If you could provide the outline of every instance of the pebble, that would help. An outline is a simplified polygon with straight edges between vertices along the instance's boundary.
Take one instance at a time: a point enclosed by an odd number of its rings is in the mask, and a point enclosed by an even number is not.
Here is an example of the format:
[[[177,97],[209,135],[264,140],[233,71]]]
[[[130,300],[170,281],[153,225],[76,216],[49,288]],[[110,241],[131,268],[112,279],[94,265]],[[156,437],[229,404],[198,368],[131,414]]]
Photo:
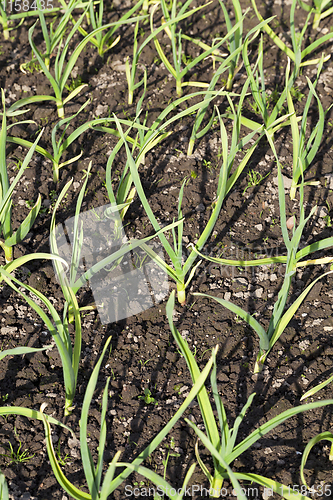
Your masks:
[[[18,327],[11,326],[13,327],[8,326],[10,327],[2,327],[1,330],[1,334],[4,335],[8,334],[12,334],[16,333],[18,329],[16,328]]]
[[[282,175],[284,186],[284,187],[286,190],[290,190],[292,183],[292,179],[289,178],[283,175]],[[277,187],[278,185],[278,177],[274,177],[273,180],[274,183]]]
[[[198,212],[203,212],[205,211],[205,207],[203,203],[201,203],[194,209]]]
[[[319,217],[319,218],[323,218],[327,216],[328,215],[328,211],[327,207],[323,206],[318,206],[317,209],[317,213]]]
[[[99,104],[96,109],[95,111],[95,115],[98,116],[100,116],[106,113],[107,113],[108,109],[108,105],[103,105]]]
[[[111,62],[111,66],[110,64],[112,70],[120,72],[126,72],[126,65],[119,60],[118,60]]]

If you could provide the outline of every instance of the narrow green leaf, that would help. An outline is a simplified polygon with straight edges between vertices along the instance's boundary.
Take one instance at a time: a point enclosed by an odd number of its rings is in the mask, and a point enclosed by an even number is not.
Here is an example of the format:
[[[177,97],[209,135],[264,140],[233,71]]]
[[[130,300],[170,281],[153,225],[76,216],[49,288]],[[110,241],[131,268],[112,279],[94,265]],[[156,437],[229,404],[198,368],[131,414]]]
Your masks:
[[[101,355],[98,360],[90,377],[86,390],[82,407],[80,423],[80,435],[81,455],[83,467],[89,490],[93,498],[97,498],[96,496],[100,488],[101,470],[97,470],[97,475],[95,469],[92,459],[87,440],[87,430],[89,410],[96,386],[100,370],[106,351],[111,340],[110,336],[106,342]],[[103,428],[105,424],[105,420],[100,422]],[[99,458],[99,469],[101,468],[100,457]],[[106,438],[104,437],[102,441]],[[104,411],[103,413],[105,417]],[[101,450],[102,454],[103,450]]]
[[[39,193],[37,201],[31,210],[28,215],[20,225],[18,229],[10,237],[5,240],[5,244],[8,246],[13,246],[22,241],[23,241],[33,225],[38,214],[41,206],[41,196]]]
[[[2,351],[0,351],[0,360],[7,356],[12,356],[17,355],[28,354],[36,352],[43,351],[48,349],[52,349],[53,345],[49,345],[42,348],[36,348],[21,346],[15,348],[9,349]]]
[[[313,287],[319,280],[328,275],[333,273],[333,271],[328,271],[330,272],[325,273],[317,278],[299,295],[295,301],[289,308],[282,317],[278,323],[272,336],[270,340],[270,350],[282,334],[285,329],[307,295]]]
[[[39,411],[17,406],[6,406],[4,407],[0,407],[0,415],[4,416],[13,415],[18,415],[23,416],[27,418],[32,418],[38,420],[43,421],[43,417],[50,423],[57,425],[68,431],[73,435],[73,431],[67,426],[53,417],[48,415],[43,414]]]
[[[256,319],[237,305],[223,299],[201,293],[192,293],[196,296],[201,296],[205,298],[209,298],[214,300],[228,309],[232,312],[241,317],[245,322],[255,330],[259,337],[260,341],[260,348],[264,350],[269,350],[270,344],[266,331],[264,329]]]

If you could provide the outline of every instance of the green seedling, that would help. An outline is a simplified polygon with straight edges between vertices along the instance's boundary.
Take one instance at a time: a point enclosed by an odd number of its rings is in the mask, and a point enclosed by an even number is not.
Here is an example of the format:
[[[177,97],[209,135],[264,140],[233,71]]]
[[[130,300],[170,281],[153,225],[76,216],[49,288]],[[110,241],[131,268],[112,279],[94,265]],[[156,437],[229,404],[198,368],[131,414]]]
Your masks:
[[[7,406],[5,407],[0,407],[0,415],[5,418],[11,414],[42,420],[42,416],[39,412],[22,407]],[[35,455],[29,456],[27,450],[21,451],[22,444],[17,435],[16,428],[14,428],[15,434],[19,441],[19,446],[16,452],[9,441],[9,454],[5,454],[1,455],[10,459],[12,463],[19,464],[27,461]],[[22,355],[43,351],[47,349],[52,349],[51,345],[41,348],[19,347],[6,350],[0,351],[0,361],[6,356]],[[5,477],[0,470],[0,496],[1,500],[9,500],[9,495],[8,486]],[[68,430],[70,429],[52,417],[46,416],[46,419],[51,421],[52,423],[61,425]],[[6,398],[2,397],[3,402],[7,401],[8,397],[8,393]]]
[[[290,76],[290,61],[288,60],[285,79],[285,88],[270,114],[269,113],[269,97],[266,92],[264,71],[263,66],[263,40],[260,41],[257,60],[258,70],[255,78],[250,63],[247,51],[248,40],[246,39],[243,51],[243,56],[245,67],[248,72],[250,80],[252,94],[258,111],[261,115],[266,129],[266,135],[269,134],[270,138],[274,140],[274,134],[283,126],[291,125],[293,140],[293,178],[290,193],[291,200],[295,198],[299,180],[315,157],[321,142],[324,126],[325,113],[315,90],[324,61],[323,56],[319,61],[317,75],[314,85],[307,77],[308,85],[310,90],[302,117],[297,117],[295,111],[292,99],[293,86],[297,73],[295,68]],[[319,116],[318,120],[306,142],[306,130],[308,113],[313,96],[315,96],[318,106]],[[272,126],[273,120],[276,124],[278,115],[282,109],[285,100],[287,100],[288,112],[280,121],[276,127]],[[252,130],[258,127],[259,123],[242,117],[241,123]],[[305,185],[317,185],[318,181],[306,182]],[[234,119],[234,113],[227,112],[226,116]]]
[[[230,63],[228,77],[226,85],[226,89],[230,91],[232,87],[235,74],[238,72],[241,66],[239,63],[240,52],[236,52],[237,48],[242,48],[243,25],[243,21],[244,17],[242,14],[242,9],[239,0],[233,0],[234,13],[236,26],[238,24],[240,25],[233,34],[229,42],[227,43],[230,54],[235,54]],[[228,33],[232,32],[232,25],[228,11],[223,1],[219,0],[220,5],[223,11],[227,27]]]
[[[174,108],[202,93],[196,93],[182,97],[166,107],[150,127],[145,126],[148,117],[147,113],[141,123],[139,118],[147,84],[145,73],[144,82],[144,91],[137,104],[135,120],[131,122],[123,120],[119,120],[115,117],[104,120],[106,123],[112,121],[118,122],[122,125],[129,125],[129,129],[124,133],[124,137],[128,143],[132,145],[132,156],[137,148],[139,152],[136,161],[137,164],[144,163],[145,155],[173,132],[166,131],[171,125],[199,109],[200,103],[193,105],[177,114],[173,114]],[[107,132],[119,137],[120,139],[108,159],[106,170],[106,186],[110,202],[115,205],[124,206],[120,213],[120,220],[123,220],[129,205],[135,196],[136,189],[133,185],[132,175],[128,160],[119,178],[120,171],[117,168],[116,172],[119,180],[117,190],[114,194],[112,167],[116,156],[123,144],[123,140],[119,130],[106,127],[105,124],[101,126],[103,119],[90,122],[92,129],[102,132]],[[207,100],[211,101],[218,93],[212,92],[207,95]],[[133,139],[129,134],[133,128],[137,130],[136,135]],[[171,118],[167,119],[169,114],[172,114]],[[81,127],[89,126],[88,123]]]
[[[60,442],[56,452],[57,454],[57,459],[59,463],[62,467],[65,467],[71,464],[71,458],[68,454],[64,454],[66,455],[62,457],[61,455],[60,448]]]
[[[254,40],[258,34],[261,27],[270,21],[269,19],[261,23],[257,26],[249,31],[243,45],[242,40],[242,23],[247,11],[243,17],[232,27],[228,31],[227,35],[222,40],[223,43],[228,43],[229,47],[230,55],[224,59],[218,58],[221,63],[214,75],[208,87],[209,92],[214,90],[223,72],[229,68],[229,76],[226,85],[229,89],[232,85],[234,74],[237,70],[236,66],[240,54],[248,44]],[[202,105],[198,111],[192,130],[187,153],[190,156],[193,152],[195,141],[205,135],[216,121],[215,108],[207,124],[200,132],[199,129],[208,109],[210,103],[207,98],[209,94],[202,102]],[[237,119],[241,118],[242,124],[245,119],[241,114],[241,105],[246,94],[242,92],[242,97],[239,105]],[[235,7],[236,14],[238,19],[240,14],[238,0],[237,0]],[[260,124],[255,124],[252,130],[260,129]],[[248,88],[249,82],[246,82],[244,87]],[[277,115],[272,119],[272,123],[276,120]],[[247,73],[253,77],[250,69]],[[236,118],[231,113],[230,118]],[[230,42],[227,41],[231,38]]]
[[[72,78],[72,80],[70,84],[66,84],[65,87],[69,92],[72,92],[82,85],[82,80],[81,76],[79,76],[75,78]]]
[[[173,388],[174,391],[179,395],[181,394],[180,390],[182,386],[181,384],[176,384]]]
[[[77,45],[73,51],[67,63],[65,61],[71,41],[78,30],[90,5],[90,1],[86,7],[84,12],[79,18],[73,27],[65,41],[64,39],[64,31],[60,32],[57,44],[57,52],[54,63],[54,77],[51,73],[44,56],[37,48],[33,40],[33,35],[36,23],[29,29],[29,42],[37,60],[41,67],[43,72],[49,81],[53,89],[55,96],[34,96],[25,100],[26,104],[40,101],[41,99],[54,101],[56,104],[59,118],[64,118],[64,108],[65,104],[73,99],[87,84],[83,84],[76,88],[64,99],[63,93],[68,80],[77,60],[87,43],[100,33],[108,28],[117,27],[121,24],[126,23],[130,23],[136,20],[136,18],[111,23],[97,28],[87,35]],[[51,39],[47,31],[45,21],[41,15],[41,21],[44,38],[47,46],[52,46]]]
[[[313,85],[307,77],[309,89],[309,93],[303,113],[301,122],[299,127],[291,95],[291,90],[286,85],[286,92],[293,142],[293,177],[290,192],[290,199],[295,199],[297,189],[299,180],[315,158],[323,137],[325,116],[324,110],[320,100],[315,90],[316,85],[318,81],[323,64],[323,57],[318,66],[317,76]],[[319,115],[318,121],[314,127],[312,124],[312,131],[306,143],[306,133],[308,113],[313,96],[315,96],[317,102]],[[286,75],[286,81],[289,81],[290,61],[288,60]],[[303,180],[304,185],[318,185],[319,181],[315,181],[304,183]]]
[[[272,18],[268,18],[250,31],[246,36],[243,43],[242,50],[244,65],[248,75],[248,80],[245,85],[247,90],[249,84],[254,101],[255,110],[262,116],[264,126],[273,138],[274,133],[291,122],[288,121],[289,115],[279,116],[286,99],[286,89],[280,96],[270,114],[268,111],[272,102],[271,96],[268,95],[265,88],[265,81],[263,63],[263,41],[262,36],[259,44],[257,61],[253,68],[249,60],[248,51],[248,47],[256,38],[261,30]],[[253,131],[259,130],[262,124],[246,117],[241,112],[241,107],[244,97],[237,106],[238,111],[236,115],[234,104],[232,106],[229,99],[229,107],[223,116],[233,120],[237,120],[243,125]],[[296,78],[296,71],[294,70],[286,85],[291,88]]]
[[[170,442],[170,444],[165,446],[167,450],[167,454],[165,459],[162,459],[162,463],[164,467],[164,472],[163,477],[165,481],[167,467],[169,460],[170,457],[180,457],[180,454],[173,451],[175,448],[175,441],[173,437],[171,437]]]
[[[267,176],[268,178],[269,173],[264,176],[264,177],[258,172],[251,169],[248,174],[249,180],[248,179],[248,184],[244,190],[242,194],[244,197],[245,192],[251,187],[253,187],[259,185]]]
[[[87,84],[83,84],[73,90],[64,100],[63,93],[65,86],[78,57],[91,37],[90,35],[84,38],[75,48],[67,64],[64,62],[69,49],[69,45],[84,17],[84,14],[81,15],[64,42],[64,31],[68,21],[67,17],[63,19],[58,28],[61,27],[54,38],[49,36],[43,13],[39,11],[40,17],[40,21],[47,50],[46,55],[43,55],[37,48],[32,38],[36,23],[29,29],[29,42],[37,60],[41,67],[45,75],[48,79],[56,96],[48,96],[49,100],[55,101],[57,108],[59,118],[64,118],[64,105],[75,97]],[[51,53],[53,46],[58,48],[56,57],[54,63],[54,77],[50,71],[50,58],[48,53]],[[34,96],[34,101],[37,101],[38,96]],[[73,1],[70,8],[74,8]]]
[[[77,279],[77,272],[83,238],[83,234],[79,226],[79,215],[89,175],[87,176],[81,189],[76,208],[76,216],[74,228],[74,246],[69,266],[58,254],[55,230],[55,219],[57,210],[72,182],[67,183],[60,194],[56,202],[51,220],[50,243],[52,254],[35,254],[22,257],[0,269],[1,278],[31,306],[39,316],[53,337],[59,352],[62,364],[66,396],[65,397],[65,415],[69,415],[73,408],[73,402],[75,394],[81,351],[82,334],[81,319],[81,313],[75,293],[97,272],[121,258],[130,251],[146,243],[157,235],[153,235],[141,240],[133,240],[123,246],[115,253],[99,262]],[[15,278],[11,272],[28,261],[39,258],[46,258],[54,260],[55,267],[64,297],[63,315],[62,319],[48,298],[39,291]],[[22,292],[22,287],[42,302],[45,310],[30,296]],[[175,223],[162,229],[162,231],[167,231],[173,228]],[[71,335],[70,323],[74,324],[74,335]],[[65,273],[69,267],[69,280]],[[74,342],[72,345],[72,337],[74,337]]]
[[[70,136],[65,139],[65,134],[72,121],[80,114],[91,101],[87,100],[74,115],[61,120],[53,127],[51,135],[51,141],[53,150],[53,154],[49,153],[46,149],[40,146],[36,145],[36,151],[52,162],[53,172],[53,182],[59,182],[59,170],[63,167],[73,163],[79,159],[82,155],[83,151],[78,155],[63,162],[61,162],[61,158],[68,147],[72,144],[79,134],[85,131],[90,126],[90,122],[89,122],[75,130]],[[32,143],[25,139],[14,137],[8,137],[7,140],[12,143],[18,144],[24,147],[32,147]],[[57,140],[56,136],[61,130],[63,128],[60,138]]]
[[[76,0],[70,0],[66,6],[64,12],[59,21],[57,19],[50,25],[50,29],[48,30],[45,17],[49,12],[44,9],[42,4],[42,0],[35,0],[38,5],[37,13],[41,25],[43,37],[45,42],[45,52],[41,55],[47,69],[50,70],[50,59],[60,45],[61,46],[70,17],[74,9],[75,9],[84,5]],[[28,70],[28,65],[34,64],[38,64],[38,59],[32,59],[32,61],[26,64],[21,65],[21,69],[24,73],[27,68]],[[48,4],[53,3],[48,0],[46,0]],[[43,66],[39,65],[41,71]],[[55,27],[56,20],[58,25]]]
[[[116,30],[130,18],[138,10],[145,0],[138,0],[133,7],[128,11],[118,20],[117,24],[110,29],[107,26],[103,27],[104,1],[100,0],[97,2],[89,2],[89,8],[86,13],[88,24],[90,24],[93,30],[101,28],[101,31],[97,32],[96,35],[91,38],[90,43],[98,49],[98,54],[102,56],[111,49],[116,46],[120,39],[120,35],[116,36],[115,35]],[[81,26],[79,26],[78,30],[84,37],[88,36],[88,32]],[[133,22],[143,19],[148,16],[139,16],[130,20]],[[64,0],[60,0],[64,8],[68,9]],[[71,14],[72,23],[75,24],[75,20]],[[103,36],[103,31],[108,31],[104,34]],[[96,7],[98,4],[98,11]]]
[[[326,222],[326,226],[328,227],[332,227],[332,223],[331,216],[329,214],[330,210],[330,206],[328,201],[326,199],[326,203],[328,210],[328,214],[323,218]]]
[[[231,173],[236,153],[242,149],[253,137],[256,133],[263,134],[263,126],[242,139],[239,138],[240,130],[240,119],[234,122],[230,151],[228,153],[228,138],[226,129],[219,114],[223,149],[223,155],[217,190],[217,195],[209,221],[199,238],[197,249],[202,248],[212,232],[222,206],[225,197],[235,183],[251,157],[260,138],[248,149],[239,165]],[[181,208],[186,179],[180,189],[178,205],[178,232],[172,231],[173,247],[161,232],[160,240],[174,267],[169,266],[152,251],[145,243],[141,247],[177,284],[178,299],[181,304],[185,304],[186,298],[185,290],[193,277],[197,266],[192,265],[198,256],[193,250],[183,265],[182,260],[182,242],[184,221]],[[147,147],[145,146],[135,161],[130,151],[126,140],[127,134],[125,135],[117,118],[115,117],[119,133],[126,149],[127,157],[131,178],[143,206],[155,231],[161,231],[160,226],[149,204],[142,185],[138,170],[141,158]],[[245,84],[241,96],[241,103],[245,97],[247,86]],[[240,117],[240,106],[238,112],[234,114]],[[189,110],[177,115],[188,114]],[[153,141],[151,135],[148,141]]]
[[[141,358],[139,361],[139,362],[141,370],[141,372],[148,362],[152,360],[150,359],[149,359],[145,361],[144,362]]]
[[[309,22],[312,13],[310,12],[302,29],[301,33],[296,33],[297,22],[295,22],[295,12],[298,0],[292,0],[290,15],[290,29],[291,33],[292,49],[288,47],[270,27],[267,23],[263,27],[263,28],[277,46],[281,50],[292,60],[295,66],[296,74],[297,76],[302,66],[318,64],[322,57],[309,60],[308,59],[304,60],[307,56],[316,51],[318,47],[333,38],[333,32],[324,35],[314,42],[308,45],[302,50],[302,45]],[[260,22],[264,21],[258,10],[255,0],[251,0],[254,10]],[[323,58],[325,62],[331,57],[329,55]]]
[[[306,4],[303,0],[298,0],[298,2],[305,11],[312,13],[314,13],[313,26],[312,25],[313,30],[317,30],[319,28],[319,24],[321,20],[333,14],[333,8],[331,0],[313,0],[313,6]]]
[[[257,30],[252,38],[247,36],[244,43],[243,50],[243,55],[244,65],[250,80],[251,91],[254,101],[256,111],[261,115],[264,125],[272,138],[279,129],[291,123],[288,121],[289,115],[282,116],[278,122],[278,117],[287,98],[287,91],[290,90],[296,78],[296,71],[295,68],[289,79],[289,71],[286,75],[286,88],[281,94],[270,113],[269,109],[271,105],[271,99],[266,91],[264,70],[263,63],[264,54],[263,49],[263,37],[260,38],[258,50],[258,56],[256,64],[253,70],[252,70],[248,55],[248,45],[258,33]],[[252,130],[258,127],[259,123],[244,117],[241,124]],[[233,113],[226,113],[226,116],[233,118]],[[277,124],[273,128],[273,122]],[[268,23],[261,25],[264,27]]]
[[[186,12],[187,9],[192,0],[188,0],[186,2],[178,14],[173,16],[167,20],[160,26],[153,31],[152,20],[154,13],[159,6],[161,2],[156,2],[151,11],[151,26],[152,32],[143,42],[138,49],[137,37],[139,26],[137,22],[134,35],[133,54],[132,64],[130,67],[129,59],[126,60],[126,75],[128,86],[128,104],[132,104],[134,91],[144,83],[143,79],[136,83],[135,84],[139,58],[145,46],[156,39],[157,34],[164,30],[165,30],[191,15],[203,8],[205,6],[201,6]],[[162,52],[158,55],[164,63],[166,62],[161,58]],[[190,69],[187,65],[186,72]],[[179,87],[181,93],[181,84]],[[214,47],[211,52],[214,52]],[[165,4],[164,0],[161,1]]]
[[[5,253],[6,264],[13,260],[13,247],[22,241],[28,233],[33,225],[41,206],[41,196],[39,195],[35,204],[32,208],[29,214],[14,233],[12,227],[12,198],[13,192],[18,182],[31,161],[32,157],[42,133],[39,134],[35,142],[31,146],[15,178],[10,185],[9,180],[8,172],[6,160],[7,127],[7,120],[5,104],[5,95],[3,89],[1,90],[3,110],[2,117],[2,125],[0,135],[0,235],[4,239],[0,240],[0,245]],[[19,114],[22,112],[16,112]]]
[[[80,360],[81,338],[81,324],[78,305],[74,295],[68,286],[68,296],[64,297],[69,301],[64,304],[64,319],[62,320],[50,301],[39,291],[21,282],[15,278],[5,270],[0,268],[0,272],[2,279],[28,303],[32,307],[42,320],[55,340],[62,363],[66,395],[65,402],[65,415],[69,415],[72,411],[76,385],[79,360]],[[74,350],[72,346],[66,314],[69,302],[76,320],[75,327],[75,337]],[[52,319],[48,315],[38,304],[27,295],[21,291],[22,287],[26,289],[31,294],[40,300],[47,309]]]
[[[218,120],[216,117],[216,112],[215,107],[207,125],[200,130],[199,130],[202,122],[204,119],[208,109],[211,102],[211,98],[209,93],[213,91],[218,83],[220,77],[227,68],[230,67],[230,63],[232,59],[235,55],[234,51],[230,56],[223,60],[214,75],[211,81],[208,86],[206,95],[202,102],[202,104],[198,110],[193,125],[187,153],[188,156],[192,155],[194,148],[195,141],[203,137]],[[241,50],[241,48],[235,50]]]

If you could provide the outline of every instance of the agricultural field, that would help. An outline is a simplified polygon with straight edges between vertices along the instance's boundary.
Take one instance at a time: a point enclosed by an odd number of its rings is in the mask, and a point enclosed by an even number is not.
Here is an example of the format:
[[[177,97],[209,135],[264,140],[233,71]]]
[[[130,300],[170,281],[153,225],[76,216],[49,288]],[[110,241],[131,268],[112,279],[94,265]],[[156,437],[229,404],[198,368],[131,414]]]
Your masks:
[[[118,0],[81,2],[76,0],[1,0],[0,11],[1,130],[0,135],[0,500],[122,500],[126,498],[193,498],[278,499],[333,498],[332,464],[333,244],[333,60],[333,2],[326,0],[186,0]]]

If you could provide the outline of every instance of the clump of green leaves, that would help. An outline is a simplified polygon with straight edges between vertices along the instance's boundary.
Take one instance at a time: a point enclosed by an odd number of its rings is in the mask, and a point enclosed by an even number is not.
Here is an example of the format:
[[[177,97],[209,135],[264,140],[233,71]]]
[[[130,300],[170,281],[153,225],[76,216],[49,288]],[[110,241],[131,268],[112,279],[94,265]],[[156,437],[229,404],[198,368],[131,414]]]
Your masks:
[[[138,399],[140,399],[144,401],[146,405],[148,405],[152,404],[156,405],[158,404],[154,397],[153,397],[151,392],[149,388],[146,387],[144,390],[144,395],[142,395],[138,396]]]
[[[244,190],[242,194],[244,197],[245,192],[251,187],[253,187],[259,185],[269,174],[269,173],[264,176],[257,171],[255,171],[252,169],[251,169],[248,174],[249,180],[248,179],[248,184]]]

